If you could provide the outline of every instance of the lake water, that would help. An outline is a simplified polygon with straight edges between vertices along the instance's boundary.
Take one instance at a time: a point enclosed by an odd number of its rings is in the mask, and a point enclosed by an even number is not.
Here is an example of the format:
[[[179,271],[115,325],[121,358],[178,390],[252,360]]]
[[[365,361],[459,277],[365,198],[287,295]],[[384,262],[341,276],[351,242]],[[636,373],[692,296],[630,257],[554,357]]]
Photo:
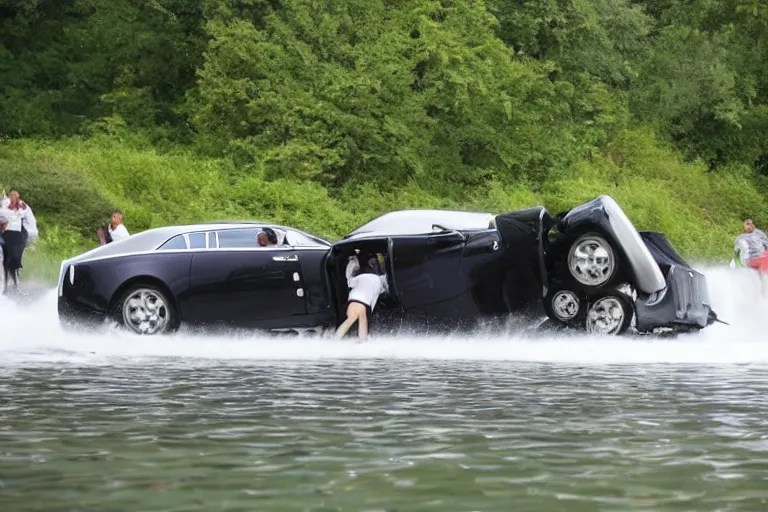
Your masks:
[[[395,511],[618,510],[768,510],[768,343],[765,326],[768,301],[760,298],[757,284],[743,272],[708,268],[715,308],[731,326],[716,325],[698,334],[674,339],[494,336],[375,339],[363,344],[312,339],[266,339],[247,334],[210,336],[183,334],[165,338],[141,338],[118,332],[79,335],[60,331],[55,316],[55,290],[36,304],[23,307],[0,301],[0,512],[62,511]]]

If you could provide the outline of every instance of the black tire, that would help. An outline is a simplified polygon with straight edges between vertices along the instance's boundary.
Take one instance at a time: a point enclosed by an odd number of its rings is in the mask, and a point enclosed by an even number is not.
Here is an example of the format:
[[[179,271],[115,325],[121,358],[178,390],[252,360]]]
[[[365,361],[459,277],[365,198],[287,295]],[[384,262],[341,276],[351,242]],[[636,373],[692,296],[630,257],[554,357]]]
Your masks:
[[[574,236],[564,249],[560,259],[562,267],[560,273],[565,287],[589,295],[614,286],[620,278],[623,268],[621,254],[611,242],[603,235],[597,232],[591,231]],[[578,273],[572,269],[571,260],[578,248],[585,244],[596,249],[601,252],[585,265],[578,265],[576,269],[582,269]]]
[[[628,295],[617,290],[611,290],[598,293],[589,299],[585,312],[584,328],[588,334],[607,335],[617,336],[625,333],[630,326],[635,313],[633,301]],[[622,315],[619,320],[614,316],[618,307]],[[597,314],[598,321],[595,321],[593,313]]]
[[[543,300],[543,306],[548,317],[554,322],[564,326],[571,326],[580,322],[583,318],[586,307],[586,298],[571,290],[562,288],[551,288]]]
[[[179,321],[175,306],[165,291],[156,285],[144,283],[140,283],[130,286],[115,303],[112,314],[115,321],[126,329],[136,334],[145,335],[152,335],[165,334],[175,331],[178,327]],[[145,320],[141,321],[143,316]]]

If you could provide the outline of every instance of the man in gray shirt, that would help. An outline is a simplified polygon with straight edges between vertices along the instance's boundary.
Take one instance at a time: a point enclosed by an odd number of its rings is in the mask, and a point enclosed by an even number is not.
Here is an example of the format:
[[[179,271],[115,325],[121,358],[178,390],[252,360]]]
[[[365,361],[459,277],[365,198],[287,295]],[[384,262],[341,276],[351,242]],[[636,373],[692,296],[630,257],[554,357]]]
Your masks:
[[[751,218],[744,221],[744,233],[740,234],[735,240],[734,249],[738,256],[743,266],[764,270],[768,270],[768,264],[763,264],[762,259],[756,259],[768,250],[768,236],[761,230],[756,228]]]

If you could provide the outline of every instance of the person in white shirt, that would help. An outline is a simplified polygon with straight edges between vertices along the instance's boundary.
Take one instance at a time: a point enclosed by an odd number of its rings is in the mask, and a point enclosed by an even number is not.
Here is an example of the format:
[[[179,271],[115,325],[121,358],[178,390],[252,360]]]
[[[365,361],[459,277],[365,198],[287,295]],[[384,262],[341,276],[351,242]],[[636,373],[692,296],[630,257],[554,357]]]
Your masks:
[[[19,289],[19,273],[22,267],[23,252],[29,241],[34,241],[39,237],[36,221],[31,207],[22,201],[17,191],[12,191],[7,197],[3,197],[0,201],[0,216],[4,220],[3,227],[3,241],[4,293],[10,280],[13,281],[15,289]]]
[[[111,241],[115,241],[123,239],[129,237],[130,235],[127,229],[123,223],[123,216],[122,211],[116,210],[112,212],[110,224],[108,227],[108,231]]]
[[[114,210],[111,215],[110,222],[106,229],[102,226],[97,231],[97,237],[98,235],[100,245],[104,245],[109,243],[129,237],[130,235],[127,229],[123,223],[123,213],[119,210]]]
[[[371,254],[366,263],[366,268],[361,270],[359,256],[351,256],[348,260],[346,271],[347,282],[350,290],[347,302],[346,319],[338,328],[336,332],[336,338],[342,338],[357,321],[358,323],[358,339],[367,341],[368,333],[368,320],[381,294],[388,292],[387,274],[379,275],[376,271],[380,266],[376,256]]]
[[[5,269],[4,262],[5,243],[2,234],[6,224],[8,223],[8,219],[5,215],[2,204],[0,204],[0,294],[4,294],[6,289]]]

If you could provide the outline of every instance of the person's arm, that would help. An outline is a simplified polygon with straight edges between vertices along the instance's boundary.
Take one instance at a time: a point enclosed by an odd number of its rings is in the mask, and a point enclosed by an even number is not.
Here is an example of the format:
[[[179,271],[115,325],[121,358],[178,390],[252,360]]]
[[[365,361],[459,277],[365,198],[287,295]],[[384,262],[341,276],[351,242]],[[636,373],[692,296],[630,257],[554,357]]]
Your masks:
[[[23,211],[22,222],[23,227],[26,229],[28,236],[29,240],[33,241],[37,239],[39,235],[35,217],[31,208],[27,204],[26,207]]]
[[[346,268],[345,275],[348,285],[350,288],[353,286],[354,280],[353,273],[360,269],[358,258],[354,256],[351,256],[348,261]]]
[[[768,251],[768,236],[764,231],[760,230],[756,230],[758,233],[759,239],[763,248],[764,251]]]
[[[382,285],[382,289],[380,295],[389,292],[387,275],[385,274],[384,274],[380,276],[380,278]]]
[[[748,245],[746,241],[743,237],[738,237],[735,242],[734,247],[735,252],[738,253],[739,260],[745,268],[747,264]]]

